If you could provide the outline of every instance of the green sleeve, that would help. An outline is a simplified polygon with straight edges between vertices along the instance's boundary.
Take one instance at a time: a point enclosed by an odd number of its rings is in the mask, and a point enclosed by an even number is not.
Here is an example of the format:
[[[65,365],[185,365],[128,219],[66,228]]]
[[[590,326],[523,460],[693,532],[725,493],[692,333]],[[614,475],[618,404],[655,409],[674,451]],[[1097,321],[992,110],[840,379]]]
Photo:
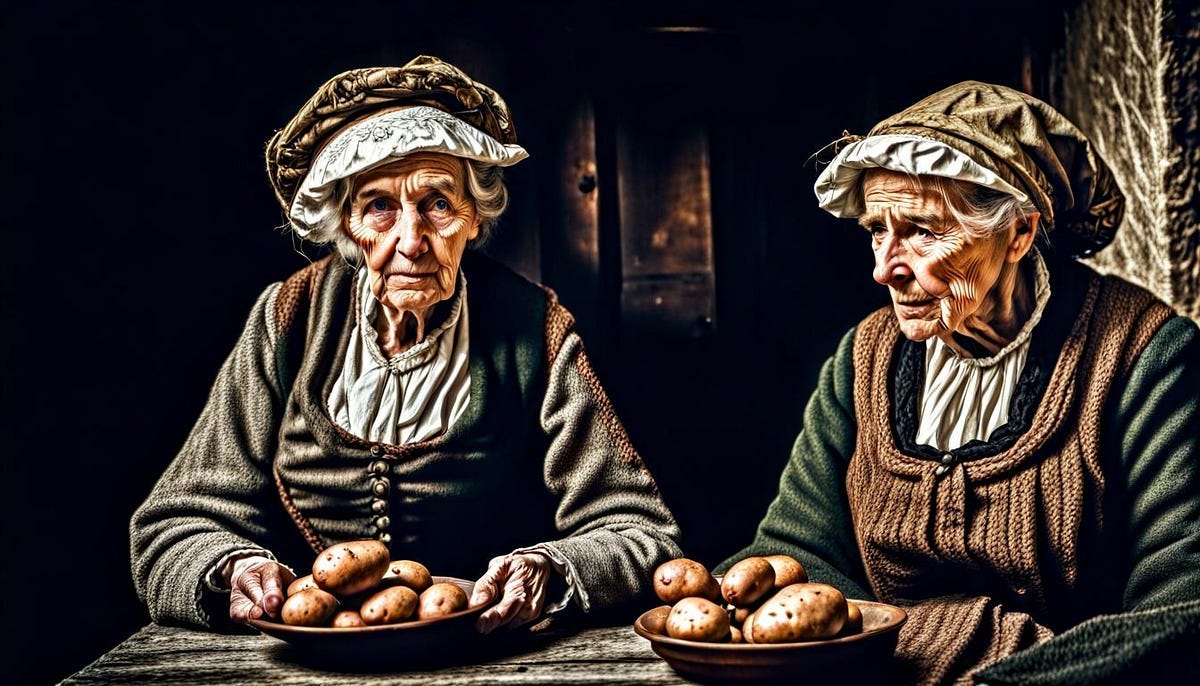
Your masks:
[[[1120,490],[1115,500],[1122,505],[1129,574],[1123,597],[1124,612],[1095,617],[1031,648],[995,663],[975,675],[977,682],[990,684],[1151,683],[1167,676],[1174,684],[1200,677],[1200,666],[1193,653],[1200,639],[1200,341],[1195,322],[1175,316],[1157,332],[1139,358],[1105,420],[1106,444],[1117,452],[1108,486]]]
[[[806,407],[801,428],[779,482],[778,493],[758,527],[752,543],[714,568],[718,573],[742,558],[755,555],[788,554],[798,559],[805,567],[811,579],[831,584],[853,598],[871,599],[851,521],[845,488],[846,469],[855,446],[856,432],[853,404],[854,373],[852,355],[854,332],[853,328],[842,339],[834,355],[822,367],[817,386]]]
[[[1131,372],[1128,385],[1119,398],[1113,421],[1107,425],[1116,431],[1123,478],[1114,485],[1124,489],[1123,500],[1128,503],[1129,577],[1122,605],[1129,610],[1142,610],[1185,600],[1200,600],[1200,331],[1192,320],[1180,316],[1170,319],[1153,338]]]

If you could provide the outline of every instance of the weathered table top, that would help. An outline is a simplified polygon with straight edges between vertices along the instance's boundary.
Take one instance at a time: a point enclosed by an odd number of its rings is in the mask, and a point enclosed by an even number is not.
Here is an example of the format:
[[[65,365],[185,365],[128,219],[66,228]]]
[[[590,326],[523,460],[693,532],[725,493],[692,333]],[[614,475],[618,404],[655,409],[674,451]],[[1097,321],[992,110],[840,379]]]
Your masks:
[[[425,684],[469,685],[494,684],[691,684],[672,670],[629,625],[544,632],[511,647],[493,651],[484,661],[410,672],[397,667],[389,671],[348,671],[306,665],[285,642],[265,635],[228,635],[153,624],[146,626],[88,666],[64,680],[61,684],[301,684],[315,686],[330,684],[369,684],[378,685]]]

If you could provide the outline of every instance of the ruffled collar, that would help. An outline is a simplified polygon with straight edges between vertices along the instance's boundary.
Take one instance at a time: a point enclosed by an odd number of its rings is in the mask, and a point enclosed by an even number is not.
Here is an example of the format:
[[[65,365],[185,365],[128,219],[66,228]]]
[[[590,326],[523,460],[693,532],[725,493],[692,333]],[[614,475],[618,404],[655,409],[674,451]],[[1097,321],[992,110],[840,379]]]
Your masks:
[[[455,291],[450,300],[437,304],[433,321],[437,322],[433,329],[427,332],[424,340],[392,358],[386,357],[379,346],[377,334],[372,323],[380,304],[371,292],[367,269],[363,266],[356,275],[356,310],[358,317],[358,325],[364,349],[375,364],[394,372],[406,372],[429,362],[438,355],[440,339],[458,325],[466,296],[467,284],[465,275],[459,270]]]

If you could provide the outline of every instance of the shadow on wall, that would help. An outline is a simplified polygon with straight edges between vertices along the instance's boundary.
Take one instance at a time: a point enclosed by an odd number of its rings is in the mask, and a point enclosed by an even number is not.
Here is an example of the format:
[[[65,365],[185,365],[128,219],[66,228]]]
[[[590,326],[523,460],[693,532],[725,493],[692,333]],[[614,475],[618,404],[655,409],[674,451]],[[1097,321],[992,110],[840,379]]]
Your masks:
[[[398,11],[386,3],[195,10],[184,19],[162,7],[102,8],[86,4],[31,7],[5,21],[6,128],[14,132],[5,155],[10,203],[17,207],[9,240],[20,247],[2,273],[5,471],[5,533],[17,563],[4,564],[5,617],[22,628],[6,648],[15,683],[55,682],[84,665],[149,620],[133,593],[128,570],[127,519],[183,441],[258,292],[307,263],[287,235],[262,167],[264,141],[328,75],[355,66],[403,62],[419,53],[442,55],[506,95],[531,159],[510,173],[513,205],[491,250],[522,271],[555,287],[576,314],[602,380],[683,528],[686,553],[711,565],[749,541],[771,497],[820,364],[847,329],[887,297],[870,279],[870,254],[858,232],[815,209],[813,154],[846,130],[862,132],[877,119],[951,82],[974,77],[1018,86],[1022,56],[1057,38],[1051,4],[948,3],[919,13],[841,6],[824,14],[798,8],[783,16],[739,2],[738,11],[654,4],[618,16],[509,4],[502,11],[449,3],[390,32],[362,19]],[[590,103],[591,150],[580,139],[580,100]],[[595,187],[582,191],[591,168],[576,166],[582,150],[595,162]],[[581,193],[595,197],[592,225],[578,200]],[[585,239],[586,250],[573,252],[564,236]]]

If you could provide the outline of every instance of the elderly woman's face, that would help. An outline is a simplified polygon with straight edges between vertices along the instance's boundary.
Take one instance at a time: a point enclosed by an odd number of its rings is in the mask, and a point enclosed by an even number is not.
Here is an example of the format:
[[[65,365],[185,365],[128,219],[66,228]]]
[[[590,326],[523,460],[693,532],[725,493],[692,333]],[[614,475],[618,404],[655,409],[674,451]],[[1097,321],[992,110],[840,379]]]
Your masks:
[[[460,262],[468,241],[477,236],[480,228],[473,201],[467,193],[462,164],[458,158],[440,153],[418,153],[355,177],[351,190],[347,222],[350,235],[363,251],[374,295],[387,307],[410,312],[424,317],[432,306],[453,294]]]
[[[914,182],[906,174],[877,169],[865,173],[863,184],[865,210],[858,222],[870,232],[875,259],[874,279],[889,288],[900,329],[910,340],[921,341],[943,332],[957,330],[967,318],[978,313],[1010,255],[1009,244],[1013,229],[985,238],[972,238],[958,225],[937,191]]]

